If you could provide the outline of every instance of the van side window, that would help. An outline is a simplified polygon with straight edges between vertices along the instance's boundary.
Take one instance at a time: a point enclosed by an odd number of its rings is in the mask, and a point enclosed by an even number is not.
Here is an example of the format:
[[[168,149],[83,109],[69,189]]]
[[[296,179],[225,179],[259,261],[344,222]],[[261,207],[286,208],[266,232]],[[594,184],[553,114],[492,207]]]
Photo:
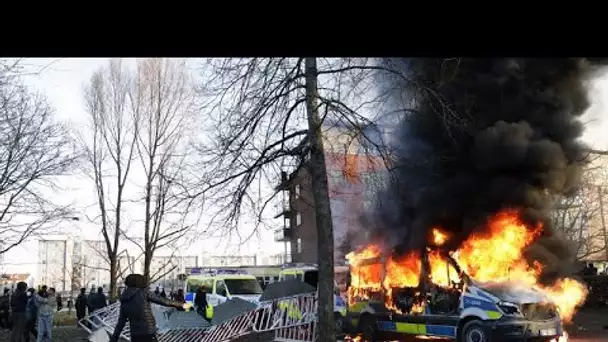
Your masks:
[[[227,292],[225,284],[223,280],[217,280],[216,283],[216,294],[225,297],[227,297]]]

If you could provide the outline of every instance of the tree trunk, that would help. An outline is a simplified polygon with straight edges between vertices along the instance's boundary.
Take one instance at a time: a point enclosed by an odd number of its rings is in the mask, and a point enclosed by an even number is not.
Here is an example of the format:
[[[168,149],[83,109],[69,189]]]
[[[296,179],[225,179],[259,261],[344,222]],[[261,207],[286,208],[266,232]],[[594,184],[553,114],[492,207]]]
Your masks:
[[[117,275],[117,256],[115,255],[114,254],[110,261],[110,278],[109,297],[112,302],[117,299],[117,280],[118,282]]]
[[[316,58],[305,58],[306,104],[309,128],[309,138],[311,151],[310,166],[310,171],[312,179],[312,188],[317,229],[318,260],[324,262],[319,262],[318,293],[318,313],[319,317],[318,328],[320,341],[331,342],[336,341],[334,315],[334,245],[332,221],[328,190],[327,175],[320,116],[318,110],[317,68],[316,63]]]

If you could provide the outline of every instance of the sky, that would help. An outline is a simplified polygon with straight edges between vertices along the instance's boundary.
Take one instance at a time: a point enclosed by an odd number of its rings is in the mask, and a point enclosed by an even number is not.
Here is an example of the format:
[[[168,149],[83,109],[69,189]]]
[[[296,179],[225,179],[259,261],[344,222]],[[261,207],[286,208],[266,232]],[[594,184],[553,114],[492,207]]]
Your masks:
[[[33,71],[44,69],[38,74],[28,76],[24,79],[27,85],[45,94],[51,104],[56,109],[56,119],[76,129],[84,129],[87,119],[83,95],[83,89],[94,71],[107,64],[108,58],[41,58],[24,60],[26,68]],[[66,221],[62,228],[66,231],[77,235],[81,234],[84,239],[101,239],[99,228],[82,217],[86,212],[91,218],[95,213],[94,208],[85,209],[94,202],[93,193],[88,181],[82,177],[71,177],[60,182],[60,186],[64,189],[59,199],[64,205],[73,204],[76,216],[83,218],[78,221]],[[263,231],[259,238],[255,237],[245,244],[241,245],[234,241],[227,243],[226,239],[206,238],[196,242],[189,247],[179,251],[183,255],[200,255],[204,253],[208,255],[272,255],[284,252],[284,243],[274,243],[274,234],[270,231]],[[38,262],[35,257],[37,253],[37,242],[31,241],[6,253],[4,259],[7,270],[10,274],[14,270],[34,272]],[[241,229],[246,232],[251,232],[252,226],[245,223]],[[169,251],[159,252],[159,255],[167,255]],[[131,59],[127,63],[135,65],[135,60]]]
[[[83,88],[93,72],[107,63],[107,58],[86,59],[81,58],[45,59],[26,59],[26,65],[33,70],[44,69],[39,74],[27,76],[25,80],[28,85],[45,94],[56,111],[56,116],[58,120],[78,129],[86,124],[86,113],[84,109]],[[604,132],[608,131],[607,108],[608,110],[608,74],[597,78],[590,83],[591,106],[582,120],[587,123],[584,140],[596,149],[608,149],[608,139]],[[221,239],[204,239],[195,243],[181,252],[185,255],[200,255],[203,251],[212,255],[249,255],[262,252],[267,255],[282,253],[284,249],[283,243],[275,243],[272,232],[264,231],[260,239],[255,238],[245,245],[226,246]],[[73,203],[76,211],[82,210],[82,203],[94,203],[91,190],[84,179],[75,177],[61,183],[63,189],[61,201],[67,204]],[[9,271],[14,270],[34,272],[37,262],[34,257],[37,253],[37,243],[31,242],[14,249],[5,255],[5,262]],[[65,223],[65,229],[89,239],[101,239],[98,228],[82,219],[78,221],[70,221]],[[243,226],[244,231],[251,230],[251,226]],[[135,62],[132,58],[129,63]],[[28,260],[24,265],[23,260]]]

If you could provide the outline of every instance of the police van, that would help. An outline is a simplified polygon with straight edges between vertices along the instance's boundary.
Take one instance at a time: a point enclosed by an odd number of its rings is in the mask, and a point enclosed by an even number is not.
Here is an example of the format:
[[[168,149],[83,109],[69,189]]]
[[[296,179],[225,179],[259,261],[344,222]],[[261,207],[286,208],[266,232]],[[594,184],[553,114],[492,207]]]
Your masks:
[[[283,265],[282,269],[279,274],[279,281],[283,281],[292,279],[296,279],[304,282],[316,288],[318,285],[318,265],[311,263],[292,263]],[[334,296],[334,308],[337,330],[341,331],[343,327],[344,317],[346,315],[347,309],[346,303],[340,294],[337,284],[334,284],[335,291]]]
[[[347,330],[362,335],[363,340],[372,341],[402,338],[406,335],[411,335],[452,339],[461,342],[517,341],[533,341],[547,342],[560,337],[563,333],[562,321],[557,307],[541,293],[533,289],[512,284],[496,283],[480,283],[470,278],[448,254],[444,255],[448,261],[448,287],[432,284],[429,273],[424,271],[430,264],[427,253],[424,253],[419,286],[409,288],[394,288],[388,305],[382,292],[375,292],[362,293],[351,302],[347,312]]]
[[[258,304],[262,291],[262,289],[256,277],[241,270],[233,269],[218,269],[190,268],[188,274],[181,276],[185,278],[184,285],[185,301],[190,304],[194,303],[197,290],[203,285],[207,292],[207,301],[212,306],[216,306],[232,298],[238,298]]]

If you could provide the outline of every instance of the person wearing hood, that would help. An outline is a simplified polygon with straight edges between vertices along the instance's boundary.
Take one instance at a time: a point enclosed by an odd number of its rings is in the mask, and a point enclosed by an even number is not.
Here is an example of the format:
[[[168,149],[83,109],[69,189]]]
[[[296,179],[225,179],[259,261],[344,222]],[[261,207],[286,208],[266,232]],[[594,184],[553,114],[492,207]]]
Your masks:
[[[28,299],[27,292],[27,284],[24,282],[19,282],[16,289],[11,298],[11,302],[10,302],[12,313],[12,325],[10,341],[13,342],[21,342],[24,334],[26,322],[25,312]]]
[[[76,313],[78,321],[82,320],[86,315],[87,304],[86,289],[84,288],[80,288],[80,293],[77,298],[75,303]]]
[[[54,316],[56,309],[56,303],[57,303],[55,295],[56,293],[55,289],[51,287],[44,293],[40,293],[36,295],[36,302],[38,309],[38,331],[37,342],[48,341],[52,341],[52,328]]]
[[[27,293],[29,298],[27,303],[26,310],[26,324],[24,332],[24,342],[30,342],[30,334],[34,335],[34,337],[36,340],[38,335],[36,327],[37,320],[38,314],[38,308],[36,304],[36,296],[35,289],[29,288]]]
[[[140,274],[131,274],[125,278],[126,288],[121,295],[120,300],[120,312],[119,319],[113,334],[110,339],[110,342],[117,342],[126,323],[128,321],[130,325],[130,330],[131,342],[156,342],[156,323],[151,308],[150,303],[154,303],[166,307],[173,307],[179,310],[189,310],[190,306],[189,304],[172,301],[149,292],[144,276]]]

